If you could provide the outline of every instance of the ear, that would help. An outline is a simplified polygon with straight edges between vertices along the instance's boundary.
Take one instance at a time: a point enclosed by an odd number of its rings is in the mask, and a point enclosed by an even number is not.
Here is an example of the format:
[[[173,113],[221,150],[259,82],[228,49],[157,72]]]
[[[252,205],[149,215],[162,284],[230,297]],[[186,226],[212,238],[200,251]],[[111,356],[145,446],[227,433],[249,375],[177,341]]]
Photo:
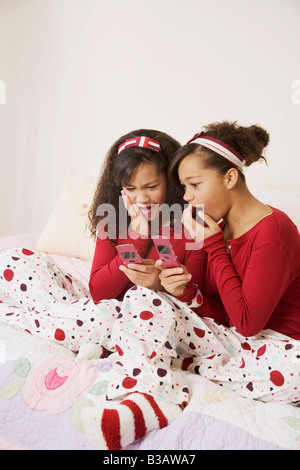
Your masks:
[[[232,168],[228,170],[224,177],[224,183],[227,189],[233,189],[236,185],[238,181],[239,178],[238,171],[236,168]]]

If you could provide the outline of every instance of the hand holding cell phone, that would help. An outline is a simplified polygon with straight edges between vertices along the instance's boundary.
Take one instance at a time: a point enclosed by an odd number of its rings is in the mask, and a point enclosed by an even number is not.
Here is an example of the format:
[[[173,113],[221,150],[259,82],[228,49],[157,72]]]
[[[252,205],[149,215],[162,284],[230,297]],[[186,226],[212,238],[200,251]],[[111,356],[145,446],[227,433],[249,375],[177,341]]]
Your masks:
[[[170,241],[168,238],[161,236],[154,236],[152,239],[157,251],[159,258],[159,259],[163,261],[163,265],[165,269],[170,268],[180,267],[180,265],[177,259],[177,257],[174,251]]]
[[[126,266],[129,264],[142,264],[143,262],[137,250],[133,244],[124,244],[122,245],[118,245],[116,248],[121,258],[123,264]]]
[[[125,244],[123,245],[118,245],[116,248],[122,261],[122,264],[119,268],[128,278],[132,283],[141,286],[149,288],[149,289],[162,290],[162,288],[159,277],[160,271],[155,265],[155,260],[145,259],[143,260],[140,256],[137,250],[133,244]]]
[[[161,271],[159,276],[162,287],[170,294],[176,296],[183,295],[192,276],[188,272],[185,266],[180,264],[169,239],[165,237],[159,237],[153,237],[153,241],[159,255],[159,259],[155,265]]]
[[[180,265],[180,267],[164,269],[162,260],[158,260],[155,264],[156,267],[161,270],[159,277],[161,284],[165,291],[174,296],[181,296],[185,291],[192,277],[192,276],[184,265]]]

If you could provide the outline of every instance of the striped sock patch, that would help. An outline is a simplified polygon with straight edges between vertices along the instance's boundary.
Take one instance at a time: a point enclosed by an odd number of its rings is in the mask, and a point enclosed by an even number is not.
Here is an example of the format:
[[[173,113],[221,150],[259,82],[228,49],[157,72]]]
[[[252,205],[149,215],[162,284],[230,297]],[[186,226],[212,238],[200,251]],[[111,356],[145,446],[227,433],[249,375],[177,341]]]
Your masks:
[[[141,438],[148,432],[156,429],[160,429],[166,426],[181,413],[181,409],[179,405],[162,402],[147,394],[135,392],[131,394],[114,408],[109,409],[107,408],[97,409],[91,408],[84,410],[83,417],[85,425],[85,430],[90,439],[97,449],[102,450],[120,450],[136,440]]]

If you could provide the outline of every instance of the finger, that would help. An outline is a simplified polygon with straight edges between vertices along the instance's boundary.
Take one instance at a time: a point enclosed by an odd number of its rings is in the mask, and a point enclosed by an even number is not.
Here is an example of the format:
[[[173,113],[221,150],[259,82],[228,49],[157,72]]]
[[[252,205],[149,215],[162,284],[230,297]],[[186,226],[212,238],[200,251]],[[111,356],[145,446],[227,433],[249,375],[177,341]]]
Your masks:
[[[155,260],[151,259],[144,259],[142,260],[145,265],[155,265]]]
[[[182,218],[187,221],[190,221],[188,220],[192,219],[192,205],[189,204],[188,207],[187,207],[184,209]]]
[[[128,207],[130,203],[131,202],[129,197],[123,189],[121,191],[122,198],[126,209],[128,210]]]
[[[127,271],[128,271],[127,267],[123,265],[120,265],[119,268],[120,271],[125,272],[123,273],[127,275]]]
[[[131,217],[136,217],[138,216],[140,212],[135,204],[131,203],[131,205],[127,208],[128,212]]]
[[[129,195],[128,195],[124,189],[122,189],[121,192],[122,197],[125,207],[128,212],[130,216],[136,216],[136,210],[135,206],[132,202]]]
[[[193,219],[192,214],[193,207],[190,205],[185,209],[184,209],[182,217],[182,222],[185,227],[191,232],[192,231],[194,231],[195,224],[195,220]]]
[[[128,199],[128,198],[124,191],[122,189],[121,193],[124,205],[127,211],[129,210],[129,204],[130,206]]]
[[[203,215],[204,227],[204,233],[203,231],[204,238],[212,235],[222,231],[221,227],[220,226],[212,217],[207,214],[204,213]]]
[[[161,270],[160,277],[162,279],[166,279],[170,277],[178,275],[182,275],[184,273],[184,269],[181,267],[179,268],[164,268]]]
[[[208,227],[212,227],[218,224],[206,213],[204,212],[198,212],[199,217],[206,223]]]
[[[183,213],[182,222],[184,226],[188,232],[191,238],[196,242],[201,244],[204,239],[204,232],[203,230],[206,224],[205,224],[203,212],[199,208],[197,215],[198,221],[193,218],[193,207],[189,206]],[[203,246],[199,246],[199,250],[200,248]]]
[[[207,214],[202,210],[198,210],[197,213],[197,223],[203,227],[209,227],[208,223],[206,222],[207,218]]]
[[[125,266],[126,265],[121,264],[119,267],[119,268],[121,271],[126,272],[130,271],[130,269],[129,264]]]
[[[161,271],[164,269],[163,262],[163,261],[159,259],[159,261],[158,259],[155,263],[155,267]]]
[[[122,188],[121,193],[123,198],[125,198],[125,200],[129,203],[127,204],[132,204],[132,202],[130,196],[126,191],[126,189]]]
[[[169,290],[174,290],[178,287],[188,284],[188,283],[190,280],[190,278],[178,278],[180,279],[176,279],[174,282],[166,284],[161,283],[165,288],[166,290],[171,289]]]
[[[190,274],[186,275],[178,276],[175,277],[174,275],[174,283],[171,284],[184,284],[190,281],[192,277],[192,275]]]
[[[131,206],[135,213],[134,212],[134,216],[139,217],[142,222],[147,222],[148,225],[148,219],[146,215],[142,212],[136,204],[132,204],[132,206]]]
[[[137,263],[139,264],[134,263],[130,263],[126,266],[131,270],[133,270],[139,272],[152,273],[155,268],[155,266],[151,264],[152,265],[148,265]]]
[[[179,283],[180,284],[185,284],[189,282],[193,276],[184,274],[185,275],[179,275],[171,277],[167,279],[163,279],[160,277],[161,282],[164,287],[171,287],[175,284]]]
[[[138,272],[134,270],[130,269],[129,269],[123,265],[122,264],[119,268],[128,278],[132,283],[137,284],[139,280],[140,281],[144,281],[145,280],[143,276],[144,276],[144,273]]]

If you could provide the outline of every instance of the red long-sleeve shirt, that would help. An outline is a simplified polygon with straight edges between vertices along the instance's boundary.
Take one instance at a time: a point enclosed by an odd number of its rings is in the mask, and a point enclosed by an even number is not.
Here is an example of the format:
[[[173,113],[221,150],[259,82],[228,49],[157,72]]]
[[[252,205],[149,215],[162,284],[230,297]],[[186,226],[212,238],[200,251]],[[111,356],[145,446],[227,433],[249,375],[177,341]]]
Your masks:
[[[108,238],[102,239],[97,238],[96,246],[91,271],[89,285],[90,291],[94,301],[113,298],[122,299],[124,294],[132,285],[128,277],[118,268],[123,263],[115,247]],[[201,250],[186,250],[186,244],[192,242],[191,239],[187,239],[182,231],[175,235],[173,230],[170,230],[169,237],[173,248],[179,262],[186,266],[192,277],[193,282],[197,284],[201,290],[204,288],[205,281],[206,259],[206,254]],[[156,249],[150,237],[148,238],[143,238],[133,231],[124,239],[118,238],[118,244],[133,244],[136,248],[141,258],[147,259],[158,260],[158,255]],[[161,232],[165,233],[164,228]],[[204,261],[204,266],[201,265]]]
[[[285,213],[273,208],[273,213],[265,217],[252,228],[237,239],[227,241],[228,251],[224,241],[223,232],[218,233],[205,240],[204,249],[207,254],[207,281],[204,292],[202,305],[195,309],[200,316],[211,316],[211,295],[219,295],[229,317],[229,325],[235,327],[243,336],[253,336],[257,334],[263,329],[271,329],[298,340],[300,336],[300,235],[296,226]]]
[[[90,275],[89,286],[92,297],[95,302],[107,299],[115,298],[121,300],[128,289],[133,285],[128,278],[118,267],[123,263],[115,247],[108,238],[102,239],[97,238],[97,241]],[[191,239],[184,237],[184,229],[180,235],[171,230],[169,236],[172,246],[180,264],[184,265],[192,276],[189,286],[183,296],[177,298],[186,302],[192,300],[194,293],[194,285],[198,286],[201,292],[205,290],[207,255],[203,250],[196,249],[186,250],[186,243],[192,243]],[[129,236],[125,239],[118,239],[118,244],[132,243],[136,248],[143,259],[149,259],[158,260],[157,252],[151,238],[137,238],[136,232],[131,232],[134,236]],[[211,299],[211,308],[207,315],[224,324],[227,320],[226,313],[219,299],[215,300]],[[165,234],[164,228],[161,234]],[[215,302],[215,308],[213,308]]]
[[[204,249],[185,251],[186,238],[176,239],[171,232],[170,239],[179,262],[185,265],[193,277],[183,295],[177,299],[191,304],[199,289],[202,295],[198,306],[191,305],[199,316],[213,318],[225,325],[235,326],[240,333],[246,337],[256,335],[263,329],[271,329],[293,338],[300,339],[300,236],[297,228],[287,215],[273,207],[273,213],[263,219],[239,238],[227,241],[228,249],[224,241],[223,231],[205,240]],[[132,285],[125,274],[119,270],[121,262],[115,247],[111,245],[108,239],[102,240],[98,239],[91,271],[90,284],[91,295],[95,301],[112,298],[122,298],[124,294]],[[133,243],[143,258],[158,260],[156,251],[150,239],[129,238],[121,239],[117,243]]]

